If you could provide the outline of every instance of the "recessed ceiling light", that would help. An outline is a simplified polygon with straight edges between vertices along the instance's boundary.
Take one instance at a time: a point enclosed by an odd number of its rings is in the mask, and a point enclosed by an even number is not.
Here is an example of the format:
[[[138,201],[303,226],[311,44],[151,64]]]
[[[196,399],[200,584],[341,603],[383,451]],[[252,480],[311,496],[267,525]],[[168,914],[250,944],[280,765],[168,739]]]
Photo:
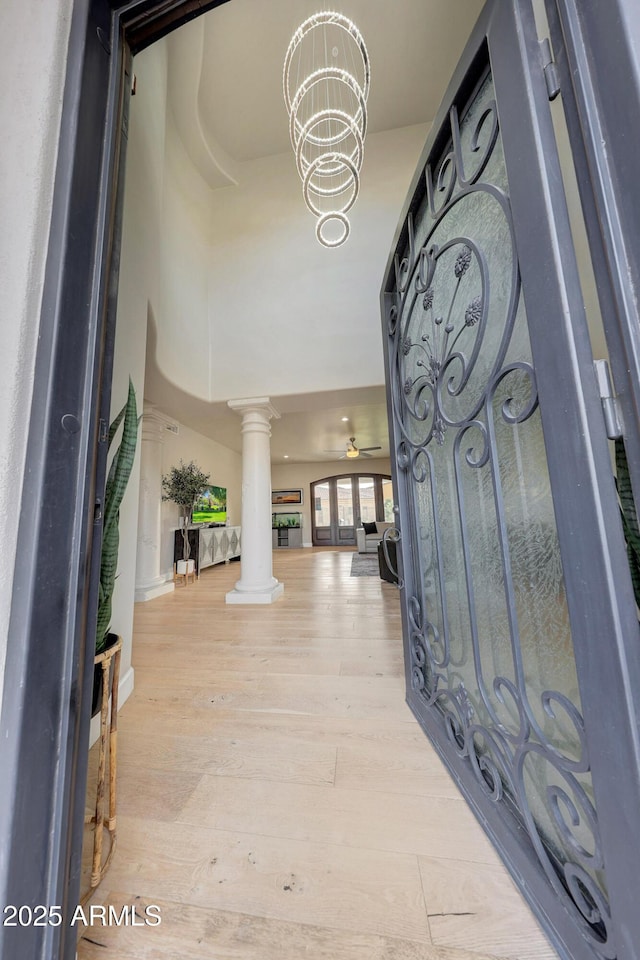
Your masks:
[[[349,420],[349,418],[345,416],[341,418],[342,423],[343,422],[348,422]]]
[[[288,459],[289,457],[289,455],[283,455],[284,460],[285,459]]]

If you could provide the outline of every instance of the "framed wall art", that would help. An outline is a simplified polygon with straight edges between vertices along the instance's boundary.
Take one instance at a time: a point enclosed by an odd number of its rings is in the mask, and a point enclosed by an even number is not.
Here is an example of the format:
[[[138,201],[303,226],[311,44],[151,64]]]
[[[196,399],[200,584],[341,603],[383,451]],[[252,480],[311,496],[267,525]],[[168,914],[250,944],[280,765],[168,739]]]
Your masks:
[[[271,499],[272,505],[288,505],[295,504],[299,505],[303,503],[303,493],[302,489],[289,489],[285,490],[273,490]]]

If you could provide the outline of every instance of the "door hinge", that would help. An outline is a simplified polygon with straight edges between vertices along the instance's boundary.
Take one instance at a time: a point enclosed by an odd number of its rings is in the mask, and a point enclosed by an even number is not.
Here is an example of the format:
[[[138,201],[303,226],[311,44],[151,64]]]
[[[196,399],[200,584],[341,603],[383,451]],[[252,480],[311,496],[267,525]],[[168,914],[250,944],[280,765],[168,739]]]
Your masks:
[[[613,390],[608,361],[604,359],[594,361],[594,365],[602,406],[608,439],[617,439],[623,437],[622,419],[618,401]]]
[[[542,65],[549,101],[555,100],[560,91],[560,84],[557,67],[553,59],[550,42],[548,38],[546,38],[540,42]]]

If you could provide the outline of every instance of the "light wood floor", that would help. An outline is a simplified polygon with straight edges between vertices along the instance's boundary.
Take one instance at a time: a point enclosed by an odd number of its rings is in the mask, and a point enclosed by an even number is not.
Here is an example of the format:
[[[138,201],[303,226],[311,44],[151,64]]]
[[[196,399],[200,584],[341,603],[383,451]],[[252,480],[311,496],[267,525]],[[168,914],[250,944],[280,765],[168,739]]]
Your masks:
[[[97,898],[117,906],[136,903],[138,916],[148,903],[160,906],[162,921],[158,926],[90,926],[79,946],[79,960],[114,957],[120,960],[423,960],[482,960],[501,956],[517,960],[552,960],[557,957],[405,704],[398,589],[373,577],[350,578],[351,551],[307,549],[274,553],[274,574],[285,583],[285,595],[272,606],[225,606],[223,597],[239,577],[239,564],[210,567],[195,584],[136,607],[134,648],[135,692],[120,713],[118,849]]]

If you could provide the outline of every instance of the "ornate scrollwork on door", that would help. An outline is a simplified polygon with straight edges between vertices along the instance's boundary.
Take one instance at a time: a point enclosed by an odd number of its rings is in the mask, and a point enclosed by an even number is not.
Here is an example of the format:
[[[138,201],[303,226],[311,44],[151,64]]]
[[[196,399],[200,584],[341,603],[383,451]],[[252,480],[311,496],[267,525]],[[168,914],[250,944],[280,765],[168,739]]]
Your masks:
[[[539,408],[539,397],[530,348],[496,102],[488,75],[460,122],[455,106],[449,114],[450,144],[437,165],[425,167],[423,196],[407,219],[404,248],[395,260],[395,290],[386,314],[397,465],[404,480],[414,542],[412,571],[405,571],[413,709],[436,712],[452,751],[467,764],[491,803],[508,805],[521,820],[550,883],[593,948],[604,958],[615,957],[588,753],[580,704]]]

